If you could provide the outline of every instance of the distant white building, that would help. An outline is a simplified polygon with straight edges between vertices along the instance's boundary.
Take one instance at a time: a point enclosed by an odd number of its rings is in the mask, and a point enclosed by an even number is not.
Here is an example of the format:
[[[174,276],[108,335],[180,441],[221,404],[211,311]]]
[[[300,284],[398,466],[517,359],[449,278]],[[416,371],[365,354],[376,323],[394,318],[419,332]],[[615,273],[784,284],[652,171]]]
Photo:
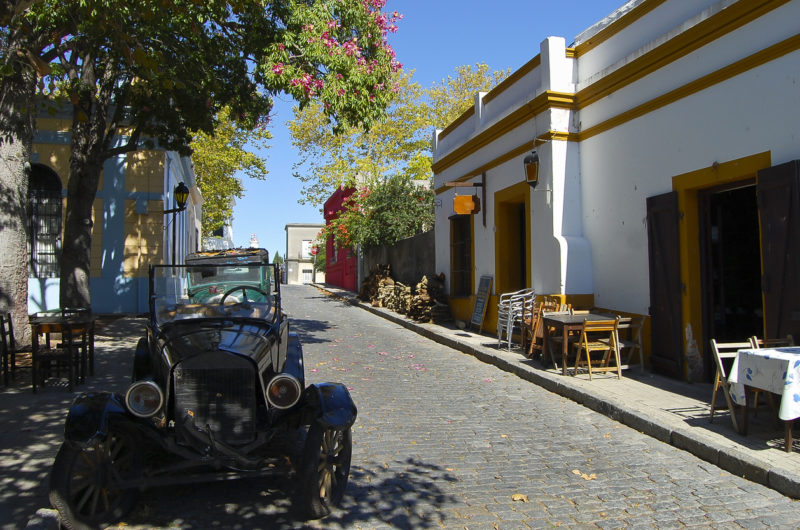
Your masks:
[[[260,248],[259,242],[256,234],[254,232],[252,235],[251,233],[250,244],[250,248]]]
[[[314,271],[315,255],[313,251],[314,243],[320,231],[324,228],[325,224],[308,224],[297,223],[286,225],[286,252],[284,257],[285,263],[285,284],[325,283],[325,272]]]

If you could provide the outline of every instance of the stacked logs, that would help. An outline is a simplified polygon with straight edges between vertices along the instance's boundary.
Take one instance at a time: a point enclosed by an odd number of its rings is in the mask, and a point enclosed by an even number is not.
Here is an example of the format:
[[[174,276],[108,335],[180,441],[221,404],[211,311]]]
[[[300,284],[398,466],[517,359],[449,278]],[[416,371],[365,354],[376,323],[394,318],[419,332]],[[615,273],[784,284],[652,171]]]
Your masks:
[[[452,320],[444,288],[444,274],[431,278],[424,276],[414,289],[400,282],[395,281],[391,276],[391,269],[389,265],[377,265],[370,272],[363,282],[358,296],[360,300],[370,303],[373,307],[382,307],[401,314],[407,315],[416,321],[438,323]]]

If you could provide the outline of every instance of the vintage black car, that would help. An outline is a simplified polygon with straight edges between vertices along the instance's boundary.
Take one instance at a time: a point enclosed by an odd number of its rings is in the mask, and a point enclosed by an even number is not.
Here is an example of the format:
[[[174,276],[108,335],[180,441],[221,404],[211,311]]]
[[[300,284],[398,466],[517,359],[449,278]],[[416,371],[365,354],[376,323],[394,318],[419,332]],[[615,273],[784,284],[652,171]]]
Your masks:
[[[184,265],[153,266],[150,270],[150,312],[145,337],[141,338],[134,353],[132,383],[125,393],[87,393],[75,398],[67,416],[64,442],[55,459],[50,478],[50,499],[66,528],[89,528],[117,521],[135,506],[139,490],[158,486],[290,472],[296,479],[295,504],[306,518],[321,518],[341,501],[348,479],[352,448],[351,427],[358,413],[346,387],[338,383],[305,384],[302,347],[281,307],[279,268],[268,262],[265,250],[248,249],[207,253],[189,257]]]

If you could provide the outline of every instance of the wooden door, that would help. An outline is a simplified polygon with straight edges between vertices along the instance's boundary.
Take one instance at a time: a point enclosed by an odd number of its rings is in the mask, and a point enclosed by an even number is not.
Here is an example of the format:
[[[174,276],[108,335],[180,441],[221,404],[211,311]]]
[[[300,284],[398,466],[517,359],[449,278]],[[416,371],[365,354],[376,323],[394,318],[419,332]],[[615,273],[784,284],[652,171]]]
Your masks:
[[[665,194],[647,198],[647,218],[649,262],[651,335],[651,364],[656,372],[678,378],[683,378],[683,349],[681,329],[682,316],[681,303],[681,282],[680,271],[677,192],[672,192]]]
[[[759,171],[757,185],[758,203],[761,232],[762,262],[763,271],[762,288],[764,299],[765,327],[765,336],[771,338],[782,338],[792,333],[796,341],[800,339],[800,159]]]

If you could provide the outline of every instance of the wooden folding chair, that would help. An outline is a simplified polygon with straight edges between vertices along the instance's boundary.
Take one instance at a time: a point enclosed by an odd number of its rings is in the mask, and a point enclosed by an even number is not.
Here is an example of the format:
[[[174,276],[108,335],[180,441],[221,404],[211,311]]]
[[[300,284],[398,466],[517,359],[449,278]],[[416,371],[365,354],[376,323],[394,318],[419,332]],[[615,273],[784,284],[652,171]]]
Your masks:
[[[623,364],[623,368],[629,368],[631,360],[637,353],[638,355],[641,372],[644,372],[643,352],[642,341],[642,332],[645,320],[644,316],[638,317],[618,317],[618,330],[627,331],[627,337],[618,337],[618,344],[621,351],[627,350],[627,356]]]
[[[619,380],[621,377],[621,366],[619,348],[617,341],[618,334],[617,319],[611,320],[585,320],[581,332],[579,341],[575,343],[576,353],[576,359],[574,369],[576,375],[579,367],[583,365],[587,366],[590,380],[592,380],[593,372],[616,372]],[[615,366],[609,366],[613,354]],[[593,357],[597,353],[602,353],[602,357]],[[599,339],[606,339],[605,342]]]
[[[540,352],[541,359],[544,363],[544,335],[545,333],[543,317],[555,314],[569,314],[570,305],[562,304],[556,300],[550,300],[545,302],[540,312],[533,343],[531,353],[535,350]],[[562,344],[562,337],[548,332],[549,342],[557,345]],[[551,362],[558,367],[551,347],[550,356]],[[561,351],[559,345],[559,352]]]
[[[711,400],[709,422],[713,422],[714,412],[720,408],[716,405],[717,397],[717,392],[721,390],[730,413],[733,426],[736,431],[741,432],[736,417],[736,406],[730,394],[730,384],[727,379],[727,373],[723,361],[735,359],[738,350],[751,348],[750,342],[741,342],[719,343],[714,339],[710,339],[712,354],[717,368],[715,376]]]

